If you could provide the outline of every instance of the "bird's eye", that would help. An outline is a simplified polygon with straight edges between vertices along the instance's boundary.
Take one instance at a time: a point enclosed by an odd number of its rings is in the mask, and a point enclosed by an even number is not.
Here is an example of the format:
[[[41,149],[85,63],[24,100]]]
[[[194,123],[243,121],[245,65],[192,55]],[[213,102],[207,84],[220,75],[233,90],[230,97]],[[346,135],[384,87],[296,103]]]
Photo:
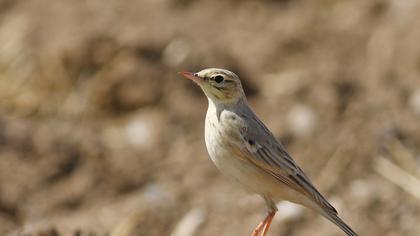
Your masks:
[[[218,75],[213,78],[215,82],[220,83],[224,80],[224,77],[220,75]]]

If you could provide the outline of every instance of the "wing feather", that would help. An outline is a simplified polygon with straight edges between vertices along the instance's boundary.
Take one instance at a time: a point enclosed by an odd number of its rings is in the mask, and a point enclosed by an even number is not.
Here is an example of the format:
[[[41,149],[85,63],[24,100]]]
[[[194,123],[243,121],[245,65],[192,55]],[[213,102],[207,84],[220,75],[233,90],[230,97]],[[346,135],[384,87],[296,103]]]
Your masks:
[[[326,210],[335,214],[337,214],[337,212],[333,206],[329,203],[313,185],[311,181],[296,163],[282,145],[276,140],[274,136],[262,122],[255,116],[245,117],[243,118],[248,121],[244,123],[245,127],[241,127],[240,132],[240,138],[243,142],[235,142],[235,144],[230,145],[240,155],[257,166],[264,171],[268,173],[284,184],[314,200],[317,204]],[[246,144],[243,146],[238,148],[239,143]],[[251,125],[247,123],[251,121]]]

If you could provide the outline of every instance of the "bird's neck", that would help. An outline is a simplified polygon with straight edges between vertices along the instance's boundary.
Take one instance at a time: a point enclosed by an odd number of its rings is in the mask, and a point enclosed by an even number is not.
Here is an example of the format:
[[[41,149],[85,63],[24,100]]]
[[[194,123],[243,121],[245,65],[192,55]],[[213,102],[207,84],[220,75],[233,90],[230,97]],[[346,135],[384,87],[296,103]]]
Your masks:
[[[208,99],[208,109],[207,113],[215,113],[215,114],[218,118],[223,110],[227,110],[234,111],[239,109],[240,111],[243,107],[247,108],[248,107],[246,98],[241,98],[234,101],[227,101],[229,102],[223,101],[219,101],[209,98]]]
[[[220,101],[222,100],[213,99],[208,97],[208,100],[209,106],[213,106],[217,108],[224,108],[235,107],[245,105],[247,104],[246,98],[244,97],[243,97],[236,99],[228,100]]]

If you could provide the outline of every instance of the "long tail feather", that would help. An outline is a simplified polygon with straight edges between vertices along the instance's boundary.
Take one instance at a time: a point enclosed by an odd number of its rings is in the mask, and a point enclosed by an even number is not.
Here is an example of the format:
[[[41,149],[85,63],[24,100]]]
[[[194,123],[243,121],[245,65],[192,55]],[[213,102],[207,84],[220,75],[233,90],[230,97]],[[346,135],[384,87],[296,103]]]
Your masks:
[[[323,212],[322,215],[335,224],[341,229],[349,236],[358,236],[358,234],[351,229],[344,221],[340,219],[338,215],[332,212],[330,213]]]

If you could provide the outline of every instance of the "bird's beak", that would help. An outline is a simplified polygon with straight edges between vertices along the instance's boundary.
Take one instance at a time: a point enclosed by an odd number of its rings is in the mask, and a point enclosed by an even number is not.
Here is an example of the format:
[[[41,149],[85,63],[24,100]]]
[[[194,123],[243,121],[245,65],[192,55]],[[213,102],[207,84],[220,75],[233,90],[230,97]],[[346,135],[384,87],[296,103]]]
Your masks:
[[[188,72],[184,71],[185,72],[181,72],[177,73],[185,77],[186,78],[191,80],[199,84],[202,82],[202,78],[201,78],[193,73],[192,72]]]

